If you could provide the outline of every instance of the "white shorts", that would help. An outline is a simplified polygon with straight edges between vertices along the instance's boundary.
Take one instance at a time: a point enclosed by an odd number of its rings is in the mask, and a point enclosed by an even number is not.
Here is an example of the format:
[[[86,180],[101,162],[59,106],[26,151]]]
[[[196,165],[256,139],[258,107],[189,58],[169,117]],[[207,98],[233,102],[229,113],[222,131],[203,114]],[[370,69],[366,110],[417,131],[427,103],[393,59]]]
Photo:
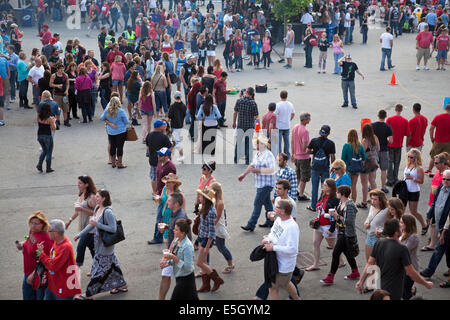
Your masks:
[[[173,266],[169,266],[167,267],[163,269],[162,268],[162,272],[161,275],[167,277],[173,277],[174,275],[173,270]]]
[[[288,58],[292,58],[293,56],[293,54],[294,48],[285,48],[285,57]]]
[[[216,56],[216,52],[214,51],[208,51],[207,49],[207,56]]]
[[[172,133],[175,140],[175,147],[177,148],[181,148],[181,143],[182,139],[181,132],[182,129],[173,129],[173,131]]]
[[[337,228],[335,231],[330,238],[327,233],[329,231],[330,227],[330,225],[326,225],[328,226],[321,226],[317,229],[315,230],[317,231],[321,233],[322,233],[323,237],[326,238],[333,239],[337,238]]]

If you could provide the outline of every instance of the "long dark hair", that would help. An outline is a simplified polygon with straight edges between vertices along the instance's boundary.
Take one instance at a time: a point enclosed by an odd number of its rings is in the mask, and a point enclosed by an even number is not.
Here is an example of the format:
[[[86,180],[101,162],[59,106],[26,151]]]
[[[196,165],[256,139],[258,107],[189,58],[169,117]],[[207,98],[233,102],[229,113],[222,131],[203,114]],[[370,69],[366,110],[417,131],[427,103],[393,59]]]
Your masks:
[[[131,75],[127,83],[127,89],[129,92],[132,91],[134,82],[137,80],[137,77],[139,73],[137,70],[134,70]]]
[[[336,198],[336,182],[333,180],[335,179],[328,178],[323,182],[327,184],[327,185],[330,189],[329,194],[327,200],[328,201],[331,199]],[[325,192],[322,192],[320,199],[323,200],[323,197],[326,195]]]
[[[103,206],[104,207],[111,206],[112,203],[111,200],[109,191],[104,189],[102,189],[98,191],[99,194],[102,198],[106,198],[105,199],[102,204]]]
[[[362,131],[362,138],[364,138],[368,140],[370,142],[371,146],[375,146],[376,144],[375,138],[374,136],[374,132],[372,126],[369,124],[365,124]]]
[[[38,115],[39,119],[45,121],[43,120],[47,120],[51,115],[51,107],[49,103],[44,103],[41,107]]]
[[[94,195],[97,193],[97,190],[92,178],[90,176],[84,175],[83,176],[79,176],[78,179],[79,180],[83,183],[88,185],[84,194],[84,198],[87,199],[89,196]],[[83,194],[80,191],[78,195],[80,196]]]
[[[214,104],[213,98],[211,94],[208,94],[205,98],[205,100],[203,104],[203,110],[206,117],[208,117],[211,113],[213,104]]]

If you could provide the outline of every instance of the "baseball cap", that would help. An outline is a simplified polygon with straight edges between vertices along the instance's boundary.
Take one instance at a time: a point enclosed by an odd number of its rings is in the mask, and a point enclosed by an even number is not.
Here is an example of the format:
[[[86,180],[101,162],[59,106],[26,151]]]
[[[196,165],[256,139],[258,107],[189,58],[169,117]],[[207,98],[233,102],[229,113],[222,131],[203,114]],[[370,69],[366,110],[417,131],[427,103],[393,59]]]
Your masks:
[[[161,149],[157,151],[157,154],[161,156],[170,156],[171,152],[170,149],[169,149],[165,147],[161,148]]]
[[[56,38],[52,37],[51,37],[49,41],[51,45],[52,44],[55,44],[56,42]]]
[[[163,121],[159,119],[155,121],[154,124],[154,128],[159,128],[159,127],[164,125],[167,124]]]
[[[329,135],[331,130],[329,126],[328,125],[324,125],[321,127],[321,131],[320,129],[319,133],[321,136],[325,136]]]
[[[350,54],[346,54],[345,58],[347,59],[351,59],[351,55]]]
[[[181,98],[182,97],[182,93],[180,91],[176,91],[174,94],[174,98]]]
[[[48,24],[45,24],[41,27],[45,28],[49,28]]]

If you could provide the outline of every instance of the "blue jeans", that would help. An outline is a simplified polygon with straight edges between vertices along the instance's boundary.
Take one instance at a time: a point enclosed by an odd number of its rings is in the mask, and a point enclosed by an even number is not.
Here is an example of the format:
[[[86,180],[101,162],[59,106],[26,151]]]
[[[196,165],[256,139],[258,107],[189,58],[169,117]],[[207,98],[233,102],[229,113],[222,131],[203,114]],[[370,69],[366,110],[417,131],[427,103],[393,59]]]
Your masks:
[[[36,290],[34,290],[32,285],[27,284],[26,280],[28,276],[24,274],[24,278],[22,286],[22,290],[23,300],[44,300],[45,293],[47,286],[47,284],[44,285],[46,286],[40,287]]]
[[[396,37],[397,36],[399,32],[399,26],[398,21],[391,21],[390,25],[391,29],[391,34],[393,34],[395,33]]]
[[[305,48],[305,67],[310,68],[312,68],[312,54],[313,46],[310,45],[306,45]]]
[[[88,233],[81,237],[80,238],[78,242],[77,249],[76,248],[77,252],[76,260],[77,266],[82,266],[84,262],[86,248],[89,248],[92,258],[93,258],[95,253],[94,248],[94,234],[92,233]]]
[[[364,28],[363,26],[362,31],[362,39],[363,39],[362,43],[365,44],[367,43],[368,35],[368,27]]]
[[[233,65],[233,57],[229,55],[225,56],[224,57],[224,58],[226,66],[227,69],[231,69]]]
[[[351,27],[346,27],[345,30],[345,44],[347,44],[351,42],[352,34],[351,36],[352,30],[351,32]]]
[[[264,205],[266,213],[273,210],[273,206],[270,195],[273,188],[273,186],[266,186],[261,188],[257,188],[256,192],[256,196],[254,200],[254,209],[252,213],[251,217],[247,224],[247,227],[254,229],[261,213],[262,206]],[[274,223],[268,219],[266,214],[266,219],[265,223],[271,225]]]
[[[38,137],[38,141],[40,144],[42,148],[42,150],[41,154],[39,158],[38,166],[41,167],[45,158],[46,158],[46,160],[47,168],[51,168],[52,153],[53,147],[53,137],[50,135],[39,135]]]
[[[279,129],[279,148],[281,153],[282,139],[284,140],[284,150],[283,152],[288,155],[289,159],[290,158],[290,154],[289,152],[290,148],[289,133],[290,129],[284,130]]]
[[[89,110],[89,116],[93,118],[94,116],[96,105],[98,94],[98,89],[93,87],[91,90],[91,104]]]
[[[100,91],[101,105],[104,111],[109,101],[108,96],[109,98],[111,94],[111,90],[110,89],[101,88]],[[109,93],[108,91],[109,90]]]
[[[129,15],[127,14],[123,14],[124,26],[124,30],[128,29],[127,28],[129,17]]]
[[[223,238],[217,237],[216,236],[215,243],[219,252],[223,255],[227,262],[232,261],[232,256],[230,252],[226,247],[225,244],[225,239]]]
[[[224,101],[217,102],[217,106],[219,110],[222,117],[219,120],[218,118],[218,123],[219,125],[223,125],[225,121],[225,116],[226,100]]]
[[[26,79],[20,82],[19,83],[19,106],[21,107],[28,106],[28,100],[27,96],[28,88],[28,83],[29,83]]]
[[[57,8],[53,8],[53,15],[52,17],[54,21],[61,21],[62,19],[61,10]]]
[[[339,66],[338,61],[343,55],[342,51],[341,53],[334,53],[334,59],[335,63],[334,72],[335,74],[339,74],[340,75],[342,71],[342,68]]]
[[[58,297],[54,294],[47,288],[45,293],[45,297],[44,300],[73,300],[74,298],[74,296],[66,298],[60,298]]]
[[[156,107],[156,111],[159,112],[161,108],[162,106],[165,114],[169,113],[168,112],[167,99],[165,91],[155,91],[155,97]]]
[[[11,90],[10,91],[10,95],[11,99],[15,100],[16,96],[16,88],[17,72],[16,70],[12,71],[10,69],[10,86]]]
[[[161,200],[158,205],[157,212],[156,220],[155,225],[155,229],[154,234],[153,241],[161,243],[163,242],[163,235],[158,229],[158,223],[162,222],[162,214],[163,206]]]
[[[111,31],[115,25],[115,31],[117,34],[118,30],[118,18],[110,18],[112,19],[112,23],[110,27]]]
[[[380,70],[385,70],[385,64],[386,56],[389,70],[392,66],[391,57],[392,49],[382,48],[382,57],[381,61]]]
[[[423,272],[429,276],[432,276],[437,268],[441,260],[447,249],[449,236],[445,237],[444,238],[444,243],[442,246],[438,240],[437,245],[430,259],[428,266]]]
[[[312,185],[311,198],[311,206],[314,210],[316,208],[318,197],[318,193],[321,182],[322,184],[325,180],[325,179],[329,178],[329,170],[325,171],[319,171],[311,170],[311,181]]]
[[[355,106],[357,105],[356,101],[355,90],[355,85],[354,80],[350,81],[341,80],[341,85],[343,96],[344,104],[347,105],[348,105],[348,92],[350,92],[351,103],[354,107]]]
[[[241,70],[243,69],[242,56],[236,56],[234,60],[235,62],[235,69],[239,69]]]

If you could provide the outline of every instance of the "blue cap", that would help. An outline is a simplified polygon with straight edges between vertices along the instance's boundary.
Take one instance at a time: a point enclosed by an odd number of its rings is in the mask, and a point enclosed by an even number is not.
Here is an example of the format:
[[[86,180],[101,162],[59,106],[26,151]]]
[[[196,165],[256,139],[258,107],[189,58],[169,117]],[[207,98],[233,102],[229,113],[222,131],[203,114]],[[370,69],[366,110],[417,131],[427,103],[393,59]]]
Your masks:
[[[157,154],[161,156],[170,156],[171,152],[170,149],[169,149],[165,147],[161,148],[161,149],[157,151]]]
[[[161,126],[165,125],[167,124],[163,121],[159,119],[154,122],[154,127],[155,129],[160,127]]]

